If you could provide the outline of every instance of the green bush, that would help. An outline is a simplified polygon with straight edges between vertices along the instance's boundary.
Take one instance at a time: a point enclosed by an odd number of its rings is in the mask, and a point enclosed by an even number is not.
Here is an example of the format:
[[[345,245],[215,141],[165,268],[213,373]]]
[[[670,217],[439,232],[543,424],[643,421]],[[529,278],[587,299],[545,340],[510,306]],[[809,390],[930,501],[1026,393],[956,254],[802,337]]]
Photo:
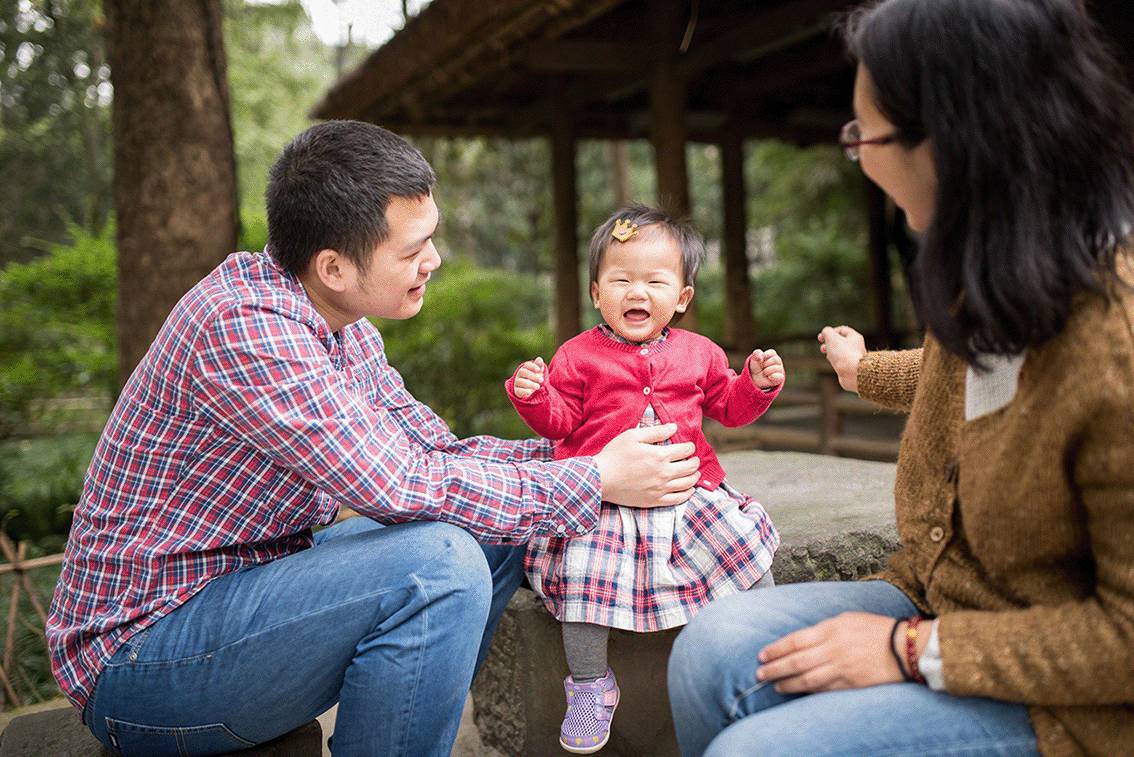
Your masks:
[[[74,225],[70,230],[73,243],[50,245],[45,255],[27,263],[12,263],[0,270],[0,440],[29,424],[29,409],[37,402],[66,393],[113,392],[117,371],[114,326],[116,291],[116,257],[113,226],[109,224],[95,236]]]
[[[458,435],[491,434],[508,438],[525,438],[533,435],[510,405],[502,385],[520,363],[538,355],[549,361],[555,344],[547,324],[550,282],[545,278],[493,269],[478,269],[467,263],[447,262],[431,280],[421,312],[410,320],[377,322],[383,334],[389,360],[402,374],[415,396],[438,412]]]

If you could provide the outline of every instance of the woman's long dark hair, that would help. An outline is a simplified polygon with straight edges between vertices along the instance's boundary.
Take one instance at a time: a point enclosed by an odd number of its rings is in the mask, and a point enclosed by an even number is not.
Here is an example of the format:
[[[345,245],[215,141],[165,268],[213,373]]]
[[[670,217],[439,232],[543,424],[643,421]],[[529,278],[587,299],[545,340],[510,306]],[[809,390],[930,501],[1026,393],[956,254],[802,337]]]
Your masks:
[[[849,16],[843,31],[851,54],[869,71],[875,87],[875,106],[893,123],[907,148],[929,138],[938,180],[934,215],[922,240],[914,269],[913,301],[924,323],[945,348],[977,366],[980,353],[1009,354],[1042,344],[1064,329],[1076,296],[1084,291],[1108,297],[1120,283],[1116,269],[1117,252],[1134,223],[1134,105],[1118,66],[1076,0],[885,0]]]

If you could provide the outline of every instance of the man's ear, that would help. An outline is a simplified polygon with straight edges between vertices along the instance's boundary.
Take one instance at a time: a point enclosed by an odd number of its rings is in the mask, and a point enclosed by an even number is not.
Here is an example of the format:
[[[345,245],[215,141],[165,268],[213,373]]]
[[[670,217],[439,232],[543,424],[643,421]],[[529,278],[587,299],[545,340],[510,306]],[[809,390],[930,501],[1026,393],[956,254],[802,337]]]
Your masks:
[[[332,291],[341,293],[347,290],[354,276],[354,265],[336,250],[326,248],[319,251],[311,260],[310,265],[313,274],[325,287]]]
[[[685,286],[681,291],[675,310],[679,313],[684,313],[686,310],[694,295],[694,288],[691,286]]]

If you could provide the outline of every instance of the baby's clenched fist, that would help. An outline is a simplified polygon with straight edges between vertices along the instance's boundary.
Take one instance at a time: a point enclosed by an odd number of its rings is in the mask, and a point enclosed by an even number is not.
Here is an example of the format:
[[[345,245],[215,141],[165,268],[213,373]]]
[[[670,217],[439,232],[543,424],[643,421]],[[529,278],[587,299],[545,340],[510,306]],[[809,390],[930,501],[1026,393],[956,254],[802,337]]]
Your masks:
[[[530,396],[543,385],[546,367],[542,358],[538,357],[522,364],[516,374],[513,386],[514,393],[519,399],[524,399]]]
[[[753,381],[758,388],[768,390],[783,384],[786,374],[782,359],[774,350],[763,350],[757,349],[752,352],[749,362],[749,369]]]

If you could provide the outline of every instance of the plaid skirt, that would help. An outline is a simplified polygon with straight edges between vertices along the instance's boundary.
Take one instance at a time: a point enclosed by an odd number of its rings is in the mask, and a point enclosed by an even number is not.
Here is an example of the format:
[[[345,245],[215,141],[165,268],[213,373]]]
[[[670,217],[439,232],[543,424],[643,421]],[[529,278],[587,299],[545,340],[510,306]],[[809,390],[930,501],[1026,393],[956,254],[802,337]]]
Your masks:
[[[724,482],[714,491],[698,487],[688,501],[673,507],[642,509],[602,503],[597,526],[592,532],[569,538],[536,537],[531,540],[525,558],[525,570],[531,586],[554,617],[561,622],[583,622],[632,631],[651,632],[684,625],[705,605],[714,599],[749,589],[770,569],[780,536],[761,504]],[[652,407],[648,407],[639,427],[657,425]]]

